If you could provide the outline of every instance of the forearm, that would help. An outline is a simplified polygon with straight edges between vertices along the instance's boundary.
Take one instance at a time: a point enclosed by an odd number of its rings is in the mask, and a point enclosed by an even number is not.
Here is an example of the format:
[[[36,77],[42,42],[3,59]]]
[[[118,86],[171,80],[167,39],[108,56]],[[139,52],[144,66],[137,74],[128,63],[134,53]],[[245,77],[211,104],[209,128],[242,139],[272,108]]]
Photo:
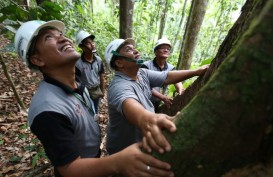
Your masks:
[[[164,98],[164,94],[163,96],[161,93],[154,89],[152,89],[152,95],[157,98],[161,100],[165,99]]]
[[[129,98],[124,101],[122,106],[123,112],[127,120],[133,124],[141,128],[143,128],[142,125],[145,125],[146,119],[148,117],[152,117],[153,112],[148,111],[137,101],[135,99]]]
[[[57,167],[62,176],[67,177],[81,176],[82,177],[95,177],[108,176],[119,173],[118,172],[118,170],[117,163],[114,163],[117,157],[113,156],[106,156],[108,157],[100,158],[85,158],[81,159],[79,158],[75,160],[69,164],[61,167]]]
[[[193,77],[196,76],[197,76],[201,75],[198,69],[194,70],[180,70],[172,71],[168,72],[167,78],[166,79],[164,83],[165,85],[177,83]]]
[[[195,76],[200,76],[204,74],[206,72],[210,65],[204,65],[196,69],[192,70],[180,70],[172,71],[168,72],[167,78],[166,79],[164,83],[165,85],[177,83]]]
[[[104,74],[101,74],[100,77],[100,88],[103,93],[105,92],[105,83]]]

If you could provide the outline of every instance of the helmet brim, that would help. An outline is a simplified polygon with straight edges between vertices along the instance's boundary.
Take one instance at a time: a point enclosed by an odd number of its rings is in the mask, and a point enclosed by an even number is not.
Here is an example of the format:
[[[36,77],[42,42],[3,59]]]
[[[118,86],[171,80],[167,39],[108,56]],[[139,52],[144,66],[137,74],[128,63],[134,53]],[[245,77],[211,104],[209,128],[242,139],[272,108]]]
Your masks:
[[[45,28],[46,27],[53,27],[57,29],[63,33],[64,33],[65,29],[65,26],[63,22],[57,20],[54,20],[46,22],[43,24],[38,28],[36,30],[33,35],[33,37],[37,35],[41,29]]]

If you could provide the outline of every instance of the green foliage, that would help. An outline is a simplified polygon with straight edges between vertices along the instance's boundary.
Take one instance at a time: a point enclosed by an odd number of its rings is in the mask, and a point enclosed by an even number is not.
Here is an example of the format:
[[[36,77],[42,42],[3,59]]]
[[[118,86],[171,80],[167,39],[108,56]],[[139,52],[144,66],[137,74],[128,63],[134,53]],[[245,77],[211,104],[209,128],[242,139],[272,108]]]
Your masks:
[[[3,136],[4,135],[0,134],[0,145],[4,144]]]
[[[44,148],[40,148],[40,150],[33,156],[32,161],[32,167],[34,168],[37,164],[37,162],[38,160],[44,158],[42,159],[47,159],[47,157],[45,153]]]
[[[4,27],[0,34],[2,34],[7,38],[12,40],[16,31],[21,24],[26,21],[39,19],[40,20],[44,20],[46,21],[55,19],[60,20],[64,17],[61,13],[62,9],[58,4],[52,2],[46,1],[39,6],[31,7],[28,9],[15,3],[12,3],[8,4],[0,9],[0,22],[3,23]]]
[[[13,163],[17,163],[20,162],[21,159],[22,158],[16,155],[13,156],[8,160]]]

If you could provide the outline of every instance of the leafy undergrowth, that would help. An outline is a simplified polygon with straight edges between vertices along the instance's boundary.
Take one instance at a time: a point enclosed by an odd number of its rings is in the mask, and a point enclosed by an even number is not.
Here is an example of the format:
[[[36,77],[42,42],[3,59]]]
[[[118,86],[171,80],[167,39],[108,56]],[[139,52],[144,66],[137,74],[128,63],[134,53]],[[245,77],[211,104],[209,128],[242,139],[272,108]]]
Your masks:
[[[49,177],[53,176],[53,169],[45,155],[42,147],[38,140],[30,131],[27,125],[27,113],[21,109],[15,97],[11,86],[3,71],[2,65],[0,65],[0,177],[16,177],[20,176],[37,177],[39,176],[44,177]],[[39,81],[42,77],[40,73],[31,72],[22,62],[17,56],[16,54],[8,53],[1,53],[10,75],[18,93],[27,108],[33,94],[37,88]],[[266,165],[263,164],[249,165],[241,169],[234,169],[221,177],[273,177],[273,162]],[[105,129],[108,117],[107,114],[107,108],[106,97],[101,101],[100,114],[100,125],[102,129],[102,138],[104,136],[101,147],[104,156],[105,154]],[[0,35],[0,49],[5,45],[10,41],[4,40]],[[110,73],[106,73],[106,88],[108,85],[109,77]]]

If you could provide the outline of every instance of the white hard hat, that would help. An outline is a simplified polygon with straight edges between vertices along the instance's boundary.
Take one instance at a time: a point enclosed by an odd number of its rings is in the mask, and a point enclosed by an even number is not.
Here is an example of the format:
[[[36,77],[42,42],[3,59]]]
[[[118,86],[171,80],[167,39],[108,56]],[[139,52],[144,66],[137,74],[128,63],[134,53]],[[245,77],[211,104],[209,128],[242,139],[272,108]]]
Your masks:
[[[108,65],[111,66],[110,63],[113,57],[113,55],[112,51],[117,51],[117,50],[122,44],[127,43],[128,43],[134,46],[135,48],[135,43],[134,39],[130,38],[126,38],[128,39],[116,39],[109,43],[109,44],[106,48],[105,50],[104,57]]]
[[[85,31],[82,30],[78,32],[76,36],[76,43],[78,46],[83,43],[82,42],[82,41],[87,38],[90,37],[93,41],[95,38],[95,36],[90,34],[91,33],[89,33]]]
[[[37,20],[32,20],[34,21],[29,21],[22,24],[17,31],[15,35],[15,42],[14,40],[15,49],[18,54],[23,60],[27,65],[27,66],[31,68],[30,66],[28,53],[32,42],[33,42],[33,38],[37,36],[40,30],[45,27],[53,27],[61,31],[62,32],[64,32],[65,26],[63,22],[56,20],[48,21],[48,22]]]
[[[156,48],[161,45],[166,44],[170,46],[172,49],[172,46],[170,42],[167,38],[162,38],[157,41],[155,46],[154,47],[154,53],[156,49]]]

